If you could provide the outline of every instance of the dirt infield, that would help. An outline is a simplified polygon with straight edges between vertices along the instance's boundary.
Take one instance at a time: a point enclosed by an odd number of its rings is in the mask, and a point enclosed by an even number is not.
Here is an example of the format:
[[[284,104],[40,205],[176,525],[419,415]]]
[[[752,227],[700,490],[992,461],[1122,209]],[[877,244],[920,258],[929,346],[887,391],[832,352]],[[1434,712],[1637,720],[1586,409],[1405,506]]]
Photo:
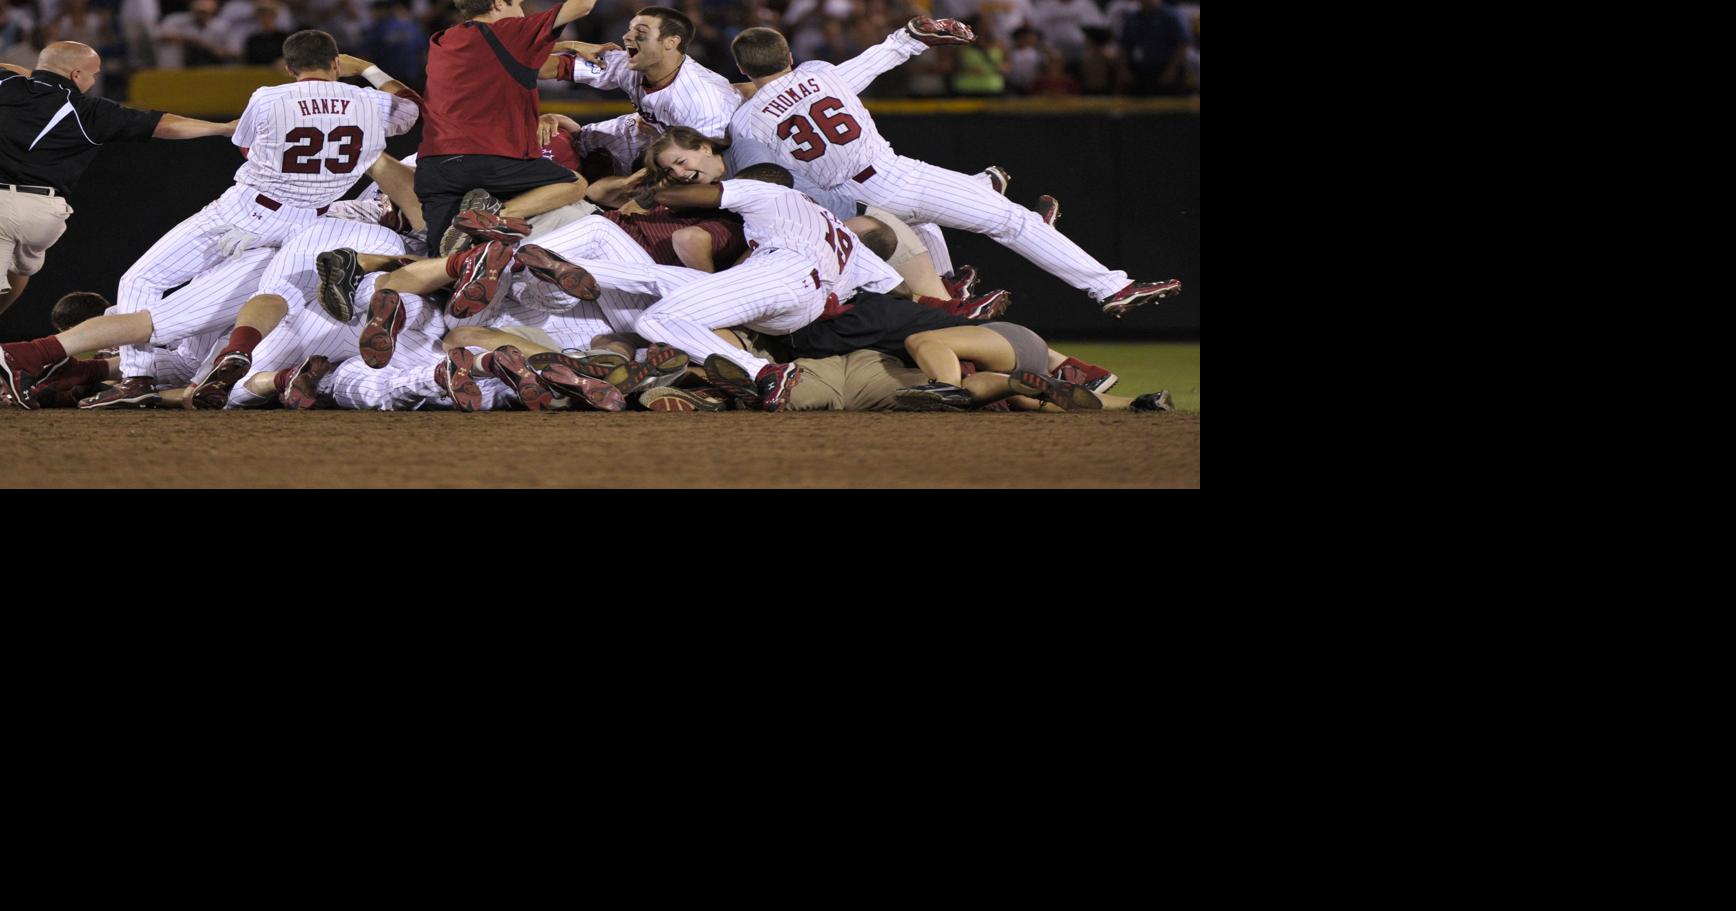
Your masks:
[[[620,487],[1200,487],[1201,417],[1191,414],[906,414],[874,413],[570,414],[415,412],[104,412],[0,410],[0,487],[131,487]]]

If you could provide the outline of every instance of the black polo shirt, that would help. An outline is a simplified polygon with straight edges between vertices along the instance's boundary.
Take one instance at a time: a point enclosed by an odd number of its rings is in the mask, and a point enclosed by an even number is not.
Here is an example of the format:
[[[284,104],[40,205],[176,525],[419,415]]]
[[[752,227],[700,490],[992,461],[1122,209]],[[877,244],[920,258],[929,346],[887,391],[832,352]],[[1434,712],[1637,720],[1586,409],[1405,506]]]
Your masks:
[[[126,108],[114,102],[84,95],[69,78],[44,70],[36,70],[28,78],[0,69],[0,183],[53,188],[65,196],[92,161],[100,145],[111,140],[149,140],[164,113]]]

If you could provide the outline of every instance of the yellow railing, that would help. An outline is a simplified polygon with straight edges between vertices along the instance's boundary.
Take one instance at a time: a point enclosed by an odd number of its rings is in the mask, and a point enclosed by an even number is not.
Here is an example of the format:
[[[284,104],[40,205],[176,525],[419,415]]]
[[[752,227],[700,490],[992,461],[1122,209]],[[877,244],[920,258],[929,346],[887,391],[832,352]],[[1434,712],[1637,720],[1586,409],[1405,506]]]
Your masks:
[[[234,117],[242,111],[255,88],[292,81],[284,70],[272,67],[219,67],[175,70],[141,70],[133,76],[129,105],[193,116]],[[946,115],[977,114],[1039,115],[1199,113],[1199,98],[1040,97],[912,99],[869,99],[865,102],[872,113],[894,115]],[[564,114],[582,120],[595,120],[633,111],[631,103],[624,101],[581,102],[548,99],[543,102],[543,111]]]

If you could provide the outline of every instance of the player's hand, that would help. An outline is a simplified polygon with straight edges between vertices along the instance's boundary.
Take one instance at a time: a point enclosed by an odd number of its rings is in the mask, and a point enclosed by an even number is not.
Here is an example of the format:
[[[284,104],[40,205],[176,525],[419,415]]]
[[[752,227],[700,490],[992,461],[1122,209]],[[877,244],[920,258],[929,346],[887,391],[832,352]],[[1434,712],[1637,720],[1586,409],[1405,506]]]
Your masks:
[[[259,244],[261,240],[260,236],[242,228],[232,227],[219,238],[218,245],[220,250],[226,257],[233,257]]]
[[[340,54],[338,58],[338,74],[340,78],[346,78],[359,77],[365,69],[373,65],[370,61],[348,54]]]
[[[543,114],[538,119],[538,141],[540,146],[547,146],[558,131],[559,127],[557,115],[551,114]]]
[[[637,200],[630,199],[617,210],[620,215],[625,216],[633,216],[643,214],[647,214],[649,210],[640,205]]]
[[[612,42],[599,45],[576,41],[562,41],[554,43],[555,51],[571,51],[577,56],[597,65],[602,66],[602,55],[610,51],[619,51],[624,50],[621,46]]]

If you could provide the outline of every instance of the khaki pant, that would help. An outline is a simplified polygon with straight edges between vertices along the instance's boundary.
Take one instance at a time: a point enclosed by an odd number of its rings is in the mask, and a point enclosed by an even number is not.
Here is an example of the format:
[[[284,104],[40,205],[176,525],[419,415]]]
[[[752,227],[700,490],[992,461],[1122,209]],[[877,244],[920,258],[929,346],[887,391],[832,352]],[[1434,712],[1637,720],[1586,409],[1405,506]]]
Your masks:
[[[869,411],[888,410],[894,405],[898,388],[927,383],[923,370],[905,367],[897,357],[864,348],[846,355],[823,358],[799,358],[795,362],[803,372],[801,380],[790,393],[789,409],[797,411],[822,410],[847,411]]]
[[[34,275],[42,268],[46,252],[64,233],[66,219],[73,211],[63,197],[52,197],[0,189],[0,264],[4,271],[21,275]],[[4,274],[0,274],[0,293],[11,289]]]
[[[927,252],[926,246],[907,224],[888,211],[874,206],[867,206],[864,213],[888,225],[897,239],[897,245],[892,256],[886,259],[887,263],[895,268],[907,261]]]

